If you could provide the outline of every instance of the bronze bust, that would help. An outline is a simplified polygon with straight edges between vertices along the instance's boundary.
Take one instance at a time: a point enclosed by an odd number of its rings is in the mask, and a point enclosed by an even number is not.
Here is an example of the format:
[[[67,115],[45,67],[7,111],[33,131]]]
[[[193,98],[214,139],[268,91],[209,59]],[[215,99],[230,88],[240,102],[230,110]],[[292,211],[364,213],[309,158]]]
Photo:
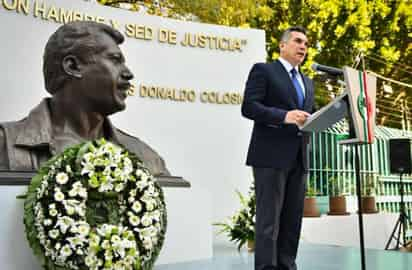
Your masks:
[[[123,146],[138,155],[154,175],[170,175],[162,158],[144,142],[123,132],[112,125],[108,116],[126,108],[125,100],[133,75],[126,65],[124,57],[118,45],[124,41],[123,34],[108,25],[94,22],[73,22],[61,26],[49,39],[46,45],[43,58],[43,71],[46,89],[53,97],[46,98],[23,119],[15,122],[0,123],[0,170],[38,170],[41,164],[57,153],[61,153],[66,147],[85,141],[103,137],[108,140]]]

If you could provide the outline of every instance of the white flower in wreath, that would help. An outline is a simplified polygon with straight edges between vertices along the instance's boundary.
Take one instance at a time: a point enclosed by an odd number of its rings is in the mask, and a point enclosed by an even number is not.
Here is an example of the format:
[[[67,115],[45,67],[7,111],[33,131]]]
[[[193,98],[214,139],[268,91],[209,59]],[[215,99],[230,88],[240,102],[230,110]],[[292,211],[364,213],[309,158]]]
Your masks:
[[[69,231],[74,234],[77,234],[78,232],[78,228],[74,223],[73,226],[71,226]]]
[[[64,200],[65,198],[64,194],[61,192],[59,188],[55,188],[55,190],[54,199],[58,202],[60,202]]]
[[[139,234],[141,239],[144,238],[149,238],[150,236],[150,231],[148,227],[142,229],[138,229]]]
[[[65,200],[62,202],[67,214],[71,216],[74,215],[75,211],[75,209],[72,204],[73,203],[69,203],[68,200]]]
[[[151,202],[155,200],[149,195],[145,192],[141,198],[139,199],[145,203]]]
[[[112,250],[106,250],[104,253],[104,257],[106,261],[112,261],[113,259],[113,255]]]
[[[148,184],[148,182],[146,181],[141,180],[137,182],[136,185],[137,189],[140,191],[142,191]]]
[[[91,162],[95,157],[95,155],[91,152],[89,152],[83,155],[83,159],[85,162],[86,163],[91,163]]]
[[[87,198],[87,191],[84,187],[80,181],[78,181],[74,183],[72,188],[69,192],[69,196],[72,197],[74,197],[78,195],[83,198]]]
[[[97,158],[91,163],[95,166],[105,166],[106,164],[105,165],[106,161],[104,159],[100,158]]]
[[[58,212],[56,209],[50,209],[49,212],[50,216],[54,217],[57,216]]]
[[[92,234],[89,239],[90,241],[90,246],[99,246],[100,242],[100,237],[98,235],[94,234]]]
[[[156,227],[152,226],[151,226],[147,228],[148,230],[148,235],[153,238],[153,237],[157,236],[158,232],[158,229]]]
[[[108,234],[110,234],[112,229],[112,225],[105,224],[104,223],[101,227],[96,229],[99,235],[104,237]]]
[[[113,173],[113,174],[116,179],[120,179],[122,175],[122,170],[120,168],[116,168]]]
[[[134,197],[129,197],[128,200],[128,201],[131,205],[134,201],[135,203],[136,198]]]
[[[43,210],[41,209],[40,209],[34,214],[36,214],[37,222],[38,220],[39,224],[44,221],[45,217],[44,216]]]
[[[135,173],[137,177],[141,177],[144,173],[145,174],[143,170],[139,169],[137,169]]]
[[[90,231],[90,226],[89,224],[85,222],[81,223],[79,221],[80,225],[78,227],[78,232],[81,236],[85,236],[84,237],[88,235]]]
[[[84,217],[86,213],[86,206],[85,202],[84,202],[80,204],[75,207],[76,211],[77,212],[79,216]]]
[[[56,264],[59,265],[64,265],[67,258],[63,256],[55,257],[57,256],[52,254],[51,258],[54,260],[56,260]]]
[[[70,174],[71,172],[72,174],[72,170],[70,165],[66,165],[65,170],[66,168],[66,172]]]
[[[68,215],[73,215],[82,211],[82,205],[78,200],[72,199],[68,199],[70,200],[65,200],[62,202],[65,208]]]
[[[63,185],[67,183],[69,179],[68,175],[66,173],[62,172],[61,172],[56,175],[56,181],[58,184]]]
[[[126,249],[135,249],[136,247],[136,243],[133,241],[131,241],[127,239],[123,239],[122,243],[121,241],[121,246]]]
[[[57,222],[55,226],[56,228],[59,227],[61,232],[64,233],[66,233],[69,227],[73,225],[74,221],[73,219],[67,216],[63,216],[63,217],[58,218]]]
[[[136,226],[140,223],[140,219],[139,217],[132,214],[132,215],[129,216],[129,221],[131,225]]]
[[[55,239],[59,236],[59,230],[53,229],[51,230],[50,230],[48,234],[50,238]]]
[[[103,249],[107,250],[111,248],[111,245],[109,240],[105,240],[101,243],[103,244],[101,245]]]
[[[156,210],[152,212],[152,218],[156,221],[160,221],[161,214],[159,210]]]
[[[155,191],[155,187],[153,183],[149,183],[148,186],[147,191],[146,189],[145,194],[151,197],[154,195]]]
[[[68,256],[72,255],[72,249],[71,249],[69,244],[64,245],[61,249],[60,252],[60,254],[61,254],[63,258],[67,258]]]
[[[144,172],[141,176],[141,179],[142,181],[147,183],[147,181],[149,178],[149,176],[145,173]]]
[[[146,205],[146,209],[149,211],[153,211],[154,210],[156,205],[156,201],[154,200],[150,200],[145,202]]]
[[[88,175],[88,177],[92,177],[94,174],[94,168],[93,164],[89,163],[82,163],[83,169],[82,167],[81,175]]]
[[[118,244],[121,240],[121,238],[117,235],[112,235],[110,241],[111,239],[111,241],[113,245],[114,246],[118,245]]]
[[[128,230],[126,231],[121,235],[125,238],[130,239],[134,239],[134,235],[132,231]]]
[[[128,265],[133,265],[135,260],[132,256],[126,256],[124,259],[125,264]]]
[[[99,187],[98,191],[100,192],[104,192],[113,190],[113,186],[112,182],[111,182],[107,180],[102,183],[101,184]]]
[[[146,213],[145,213],[142,218],[141,221],[142,225],[145,227],[147,227],[151,225],[152,223],[152,218]]]
[[[78,246],[81,246],[85,240],[84,238],[78,237],[74,236],[76,237],[68,237],[65,239],[69,242],[71,249],[76,250],[77,245]]]
[[[158,238],[159,237],[155,236],[151,238],[153,243],[153,244],[157,244],[158,242]]]
[[[131,191],[130,189],[129,196],[132,197],[136,197],[137,191],[136,189],[132,189]]]
[[[142,205],[139,201],[135,201],[132,206],[132,210],[137,214],[138,213],[142,210]]]
[[[117,192],[121,192],[124,188],[124,184],[122,183],[120,183],[115,186],[115,191]]]
[[[46,237],[44,233],[40,233],[39,231],[38,236],[40,243],[42,243],[44,246],[46,238]]]
[[[49,226],[52,225],[52,220],[50,219],[45,219],[43,222],[43,223],[45,226]]]
[[[105,153],[109,154],[113,152],[114,148],[113,145],[114,147],[114,145],[110,143],[107,143],[100,148],[102,154],[106,154]]]
[[[90,255],[85,258],[85,263],[88,267],[92,267],[94,266],[96,261],[95,260],[93,256],[89,256],[92,254],[88,254]]]
[[[122,248],[117,248],[119,249],[115,249],[115,252],[123,259],[125,257],[126,253],[124,249]],[[123,264],[122,262],[121,264]],[[120,267],[119,269],[121,269]]]
[[[153,248],[153,243],[151,239],[149,238],[144,238],[143,241],[143,245],[146,250],[149,250]]]
[[[39,202],[35,204],[34,209],[36,213],[40,211],[41,211],[42,207],[41,202],[40,204]]]
[[[124,170],[125,174],[129,175],[133,170],[133,165],[131,160],[127,157],[125,157],[124,162]]]
[[[48,182],[46,178],[45,180],[43,180],[40,187],[36,189],[37,193],[37,199],[39,199],[47,192],[46,190],[48,186]]]
[[[75,213],[75,208],[71,206],[67,206],[66,209],[67,214],[70,216],[74,215]]]

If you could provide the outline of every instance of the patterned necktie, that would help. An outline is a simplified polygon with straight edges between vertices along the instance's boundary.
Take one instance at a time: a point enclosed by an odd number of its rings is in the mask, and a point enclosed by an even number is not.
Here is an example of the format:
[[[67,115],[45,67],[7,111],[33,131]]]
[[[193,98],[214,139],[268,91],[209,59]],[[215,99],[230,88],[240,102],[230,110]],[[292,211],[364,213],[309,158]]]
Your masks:
[[[297,94],[298,100],[298,104],[299,108],[303,108],[304,101],[304,97],[303,90],[297,78],[297,72],[294,68],[290,71],[292,75],[292,82],[295,88]]]

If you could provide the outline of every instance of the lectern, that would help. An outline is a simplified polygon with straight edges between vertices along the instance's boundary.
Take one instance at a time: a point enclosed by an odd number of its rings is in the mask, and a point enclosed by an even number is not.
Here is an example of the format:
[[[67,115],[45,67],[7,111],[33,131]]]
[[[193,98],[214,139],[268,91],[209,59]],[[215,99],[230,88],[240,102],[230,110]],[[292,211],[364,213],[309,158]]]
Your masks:
[[[308,119],[301,128],[303,131],[318,132],[322,131],[326,129],[342,119],[347,118],[349,125],[349,132],[348,137],[338,143],[342,144],[351,145],[355,148],[356,195],[357,193],[358,207],[359,233],[360,237],[361,261],[362,270],[366,269],[365,259],[364,240],[363,220],[361,208],[361,187],[359,154],[358,145],[373,143],[374,137],[376,97],[376,77],[366,72],[353,69],[345,66],[342,71],[345,81],[346,87],[344,93],[312,115]]]

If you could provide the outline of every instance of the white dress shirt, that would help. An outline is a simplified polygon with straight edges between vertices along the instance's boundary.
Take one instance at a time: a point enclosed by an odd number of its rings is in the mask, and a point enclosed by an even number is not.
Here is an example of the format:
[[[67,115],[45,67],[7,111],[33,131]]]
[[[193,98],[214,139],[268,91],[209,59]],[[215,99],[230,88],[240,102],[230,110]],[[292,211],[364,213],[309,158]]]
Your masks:
[[[277,58],[284,67],[288,73],[291,79],[292,77],[291,70],[294,69],[296,70],[296,77],[303,91],[303,95],[305,98],[306,90],[303,81],[303,79],[299,71],[299,70],[298,66],[294,67],[286,60],[281,57]]]

